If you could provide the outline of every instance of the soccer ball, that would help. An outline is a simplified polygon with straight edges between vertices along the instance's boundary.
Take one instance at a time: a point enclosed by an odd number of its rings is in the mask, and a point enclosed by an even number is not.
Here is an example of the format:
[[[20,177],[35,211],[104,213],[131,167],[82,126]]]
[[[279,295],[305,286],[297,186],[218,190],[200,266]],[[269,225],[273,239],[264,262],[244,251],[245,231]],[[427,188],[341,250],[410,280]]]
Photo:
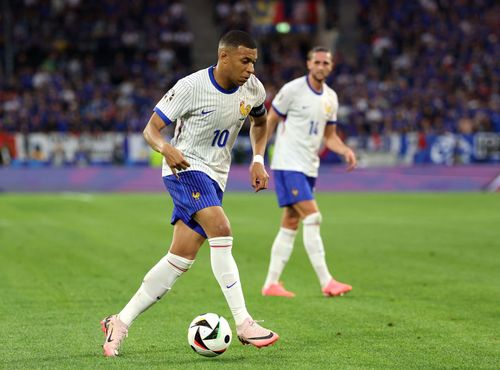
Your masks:
[[[193,350],[199,354],[208,357],[214,357],[220,355],[225,352],[231,343],[232,333],[230,326],[225,318],[214,313],[206,313],[195,317],[189,326],[188,333],[188,342]]]

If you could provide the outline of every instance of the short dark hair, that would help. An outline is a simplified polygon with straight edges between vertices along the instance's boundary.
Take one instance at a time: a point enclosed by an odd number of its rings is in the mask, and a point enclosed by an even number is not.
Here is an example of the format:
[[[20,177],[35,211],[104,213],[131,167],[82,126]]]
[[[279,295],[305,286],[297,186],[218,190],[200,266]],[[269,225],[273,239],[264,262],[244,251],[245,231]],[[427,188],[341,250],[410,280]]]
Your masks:
[[[257,42],[253,39],[251,35],[246,32],[238,30],[233,30],[228,32],[222,36],[219,42],[219,48],[228,47],[234,48],[238,48],[239,46],[243,46],[247,48],[253,49],[257,49]]]
[[[321,52],[329,53],[332,55],[333,55],[332,51],[328,48],[323,46],[315,46],[317,47],[313,47],[308,53],[307,56],[307,60],[313,59],[312,58],[314,53]]]

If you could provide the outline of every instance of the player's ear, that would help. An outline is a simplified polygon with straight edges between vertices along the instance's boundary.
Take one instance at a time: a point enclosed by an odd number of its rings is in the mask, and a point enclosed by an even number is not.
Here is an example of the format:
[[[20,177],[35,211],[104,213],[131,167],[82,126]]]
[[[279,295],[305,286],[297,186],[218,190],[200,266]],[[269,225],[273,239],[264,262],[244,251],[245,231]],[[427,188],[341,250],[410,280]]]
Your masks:
[[[229,55],[227,49],[221,49],[220,53],[219,54],[219,58],[221,63],[226,64],[227,64],[229,59]]]

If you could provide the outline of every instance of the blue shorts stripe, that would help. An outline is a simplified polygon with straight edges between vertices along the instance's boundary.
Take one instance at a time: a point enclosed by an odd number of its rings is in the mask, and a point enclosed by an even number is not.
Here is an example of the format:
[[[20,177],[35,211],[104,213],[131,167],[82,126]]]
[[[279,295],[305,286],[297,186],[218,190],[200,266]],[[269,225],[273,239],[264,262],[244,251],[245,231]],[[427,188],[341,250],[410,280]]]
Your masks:
[[[200,171],[185,171],[178,173],[179,179],[174,175],[171,175],[163,177],[164,184],[172,198],[174,205],[171,221],[172,226],[180,219],[188,226],[201,235],[206,238],[207,236],[199,224],[192,218],[195,213],[202,209],[213,206],[222,206],[223,192],[217,183],[206,174]]]
[[[314,200],[314,189],[316,178],[307,176],[303,173],[298,171],[274,170],[273,173],[274,175],[275,189],[278,200],[278,203],[280,207],[290,206],[301,201],[310,200]]]

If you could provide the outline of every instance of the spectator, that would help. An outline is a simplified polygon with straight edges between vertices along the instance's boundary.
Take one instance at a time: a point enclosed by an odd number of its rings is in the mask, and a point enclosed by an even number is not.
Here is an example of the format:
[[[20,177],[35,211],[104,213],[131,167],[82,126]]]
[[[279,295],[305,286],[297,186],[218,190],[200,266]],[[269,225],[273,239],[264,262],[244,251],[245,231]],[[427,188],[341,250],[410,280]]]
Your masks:
[[[27,125],[29,132],[68,131],[72,132],[91,131],[142,131],[149,106],[161,97],[161,92],[171,85],[173,81],[191,71],[191,54],[192,34],[189,28],[184,6],[181,2],[160,0],[125,2],[117,0],[109,0],[104,3],[96,0],[47,1],[37,0],[10,2],[13,19],[12,44],[16,45],[14,59],[15,70],[13,78],[9,80],[0,78],[0,124],[9,132],[19,131],[21,125]],[[124,119],[119,113],[124,105],[134,113]],[[137,114],[143,120],[140,127],[136,126]],[[4,31],[1,27],[0,40],[5,40]],[[147,93],[143,86],[148,86]]]

